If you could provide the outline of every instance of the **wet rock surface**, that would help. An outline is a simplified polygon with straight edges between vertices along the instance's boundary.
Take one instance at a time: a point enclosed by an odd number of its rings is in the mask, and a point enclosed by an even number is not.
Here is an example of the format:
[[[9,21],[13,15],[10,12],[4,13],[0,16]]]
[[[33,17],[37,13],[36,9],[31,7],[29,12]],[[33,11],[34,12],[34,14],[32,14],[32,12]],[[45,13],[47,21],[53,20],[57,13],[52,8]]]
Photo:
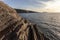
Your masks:
[[[49,40],[49,39],[45,37],[43,33],[39,32],[37,28],[37,25],[29,22],[28,20],[24,19],[17,14],[15,10],[8,6],[2,2],[0,2],[0,40]]]

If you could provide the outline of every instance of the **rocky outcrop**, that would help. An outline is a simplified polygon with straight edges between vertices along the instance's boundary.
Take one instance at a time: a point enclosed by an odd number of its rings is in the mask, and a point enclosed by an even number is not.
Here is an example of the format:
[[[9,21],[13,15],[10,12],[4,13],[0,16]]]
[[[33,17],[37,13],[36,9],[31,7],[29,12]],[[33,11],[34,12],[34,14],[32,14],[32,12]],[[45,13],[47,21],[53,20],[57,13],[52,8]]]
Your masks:
[[[30,23],[28,20],[24,19],[18,15],[14,9],[8,6],[2,2],[0,2],[0,40],[49,40],[49,39],[45,37],[43,33],[39,32],[37,28],[37,25],[35,24]]]

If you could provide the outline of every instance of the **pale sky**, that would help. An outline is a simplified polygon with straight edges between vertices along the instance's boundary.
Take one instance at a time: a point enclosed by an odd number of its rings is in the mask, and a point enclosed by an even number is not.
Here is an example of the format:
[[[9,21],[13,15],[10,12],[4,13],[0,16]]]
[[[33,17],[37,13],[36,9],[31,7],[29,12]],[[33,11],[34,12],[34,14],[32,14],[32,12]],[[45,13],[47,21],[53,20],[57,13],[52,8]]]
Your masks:
[[[0,0],[1,1],[5,2],[5,3],[14,8],[23,9],[36,11],[41,12],[60,12],[60,0]]]

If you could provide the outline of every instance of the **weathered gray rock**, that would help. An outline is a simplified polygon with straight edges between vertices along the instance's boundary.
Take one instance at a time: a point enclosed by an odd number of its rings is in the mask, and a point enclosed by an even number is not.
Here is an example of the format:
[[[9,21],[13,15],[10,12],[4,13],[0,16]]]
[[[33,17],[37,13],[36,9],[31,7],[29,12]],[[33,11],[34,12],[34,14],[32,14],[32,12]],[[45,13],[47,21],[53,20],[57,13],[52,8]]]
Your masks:
[[[8,6],[2,2],[0,2],[0,40],[50,40],[44,36],[43,33],[39,32],[37,28],[36,29],[37,25],[35,24],[31,24],[28,20],[24,19],[18,15],[14,9]]]

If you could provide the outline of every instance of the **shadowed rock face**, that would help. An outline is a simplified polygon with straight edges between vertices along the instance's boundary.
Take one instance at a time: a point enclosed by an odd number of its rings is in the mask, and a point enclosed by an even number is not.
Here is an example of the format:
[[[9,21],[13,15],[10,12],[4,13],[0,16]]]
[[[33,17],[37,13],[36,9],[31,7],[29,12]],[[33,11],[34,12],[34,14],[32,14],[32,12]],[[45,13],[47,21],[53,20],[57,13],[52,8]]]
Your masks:
[[[44,36],[43,33],[39,32],[37,28],[36,29],[37,25],[36,24],[32,24],[27,20],[24,19],[17,14],[15,10],[8,6],[2,2],[0,2],[0,40],[50,40]]]

